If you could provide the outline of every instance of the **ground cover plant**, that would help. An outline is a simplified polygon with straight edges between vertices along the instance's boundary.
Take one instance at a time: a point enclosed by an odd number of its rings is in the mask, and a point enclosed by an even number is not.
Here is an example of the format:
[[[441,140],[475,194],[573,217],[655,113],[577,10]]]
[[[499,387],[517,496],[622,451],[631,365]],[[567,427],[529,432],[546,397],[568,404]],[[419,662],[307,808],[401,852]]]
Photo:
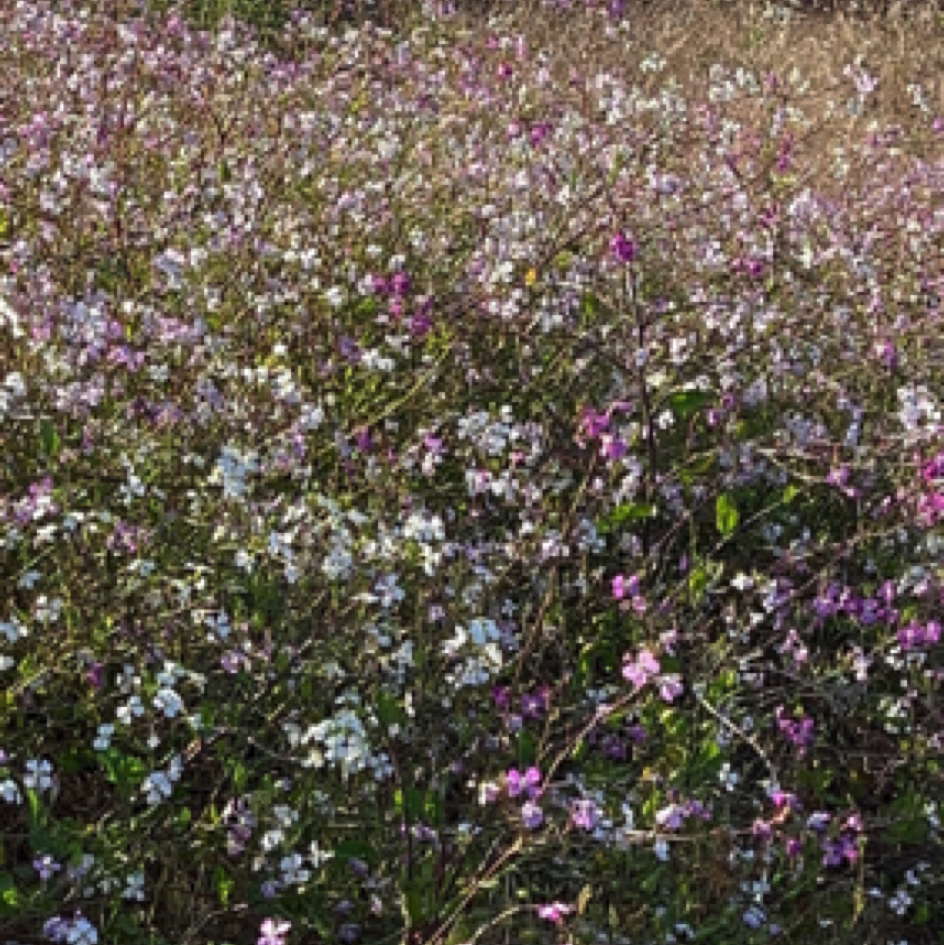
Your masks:
[[[931,9],[867,22],[736,4],[513,6],[487,18],[431,6],[396,29],[330,29],[300,8],[266,38],[232,15],[203,26],[192,9],[40,2],[0,4],[0,418],[0,679],[0,935],[20,943],[588,943],[938,943],[944,905],[941,843],[944,489],[942,274],[943,19]]]

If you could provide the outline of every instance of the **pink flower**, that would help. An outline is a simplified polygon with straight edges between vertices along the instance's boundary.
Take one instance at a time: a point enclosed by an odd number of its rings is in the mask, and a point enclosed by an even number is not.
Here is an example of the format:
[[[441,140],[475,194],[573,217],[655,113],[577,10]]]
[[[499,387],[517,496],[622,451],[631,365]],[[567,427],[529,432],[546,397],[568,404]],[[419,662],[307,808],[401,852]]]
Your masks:
[[[660,670],[660,663],[649,649],[642,650],[638,659],[638,665],[651,674],[657,674]]]
[[[508,795],[511,797],[516,797],[521,793],[523,789],[521,776],[518,770],[513,768],[508,771],[506,776]]]
[[[664,701],[671,703],[679,695],[683,692],[684,687],[677,674],[670,674],[663,677],[660,682],[660,694]]]
[[[258,940],[257,945],[284,945],[284,937],[291,927],[291,922],[287,921],[281,922],[277,922],[267,918],[262,924],[261,929],[262,936]]]
[[[574,907],[558,902],[538,907],[538,913],[541,918],[548,919],[555,924],[559,924],[562,920],[563,916],[574,911]]]
[[[622,575],[615,576],[612,581],[612,588],[614,599],[622,600],[627,593],[632,596],[637,596],[639,589],[639,583],[638,576],[634,574],[627,578]]]
[[[571,814],[573,822],[577,826],[588,831],[593,830],[597,822],[597,810],[593,799],[581,799],[573,802]]]
[[[622,670],[623,677],[638,689],[645,685],[648,681],[650,676],[657,674],[660,670],[660,664],[649,649],[644,649],[636,661],[627,663]]]

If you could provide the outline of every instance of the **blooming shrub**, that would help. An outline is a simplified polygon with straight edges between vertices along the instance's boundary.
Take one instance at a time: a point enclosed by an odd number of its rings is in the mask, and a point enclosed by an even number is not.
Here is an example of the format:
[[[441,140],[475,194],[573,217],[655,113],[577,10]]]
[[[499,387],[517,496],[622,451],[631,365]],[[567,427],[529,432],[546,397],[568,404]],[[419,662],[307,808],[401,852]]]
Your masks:
[[[941,897],[944,450],[940,257],[942,167],[903,152],[940,145],[942,125],[929,114],[911,130],[859,122],[880,84],[859,58],[845,70],[846,133],[869,172],[806,184],[812,122],[798,109],[803,77],[712,67],[697,109],[670,82],[655,94],[665,59],[648,54],[628,67],[625,5],[585,4],[587,61],[553,55],[500,17],[472,32],[436,11],[406,39],[365,29],[334,35],[297,10],[282,39],[298,45],[291,61],[267,53],[235,18],[196,31],[173,9],[160,18],[19,2],[0,10],[6,55],[0,196],[0,407],[2,419],[0,702],[0,929],[4,936],[72,943],[520,942],[586,942],[935,941]]]

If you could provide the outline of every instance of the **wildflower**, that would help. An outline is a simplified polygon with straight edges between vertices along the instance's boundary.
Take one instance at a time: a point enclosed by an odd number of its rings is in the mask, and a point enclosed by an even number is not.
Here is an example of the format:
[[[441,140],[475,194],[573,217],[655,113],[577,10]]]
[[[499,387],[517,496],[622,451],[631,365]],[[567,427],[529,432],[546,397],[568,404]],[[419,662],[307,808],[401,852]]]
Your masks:
[[[730,764],[726,761],[722,766],[719,777],[728,792],[732,792],[739,780],[739,775],[731,770]]]
[[[671,703],[676,697],[682,693],[684,687],[679,678],[678,674],[668,674],[660,679],[660,694],[664,701]]]
[[[597,822],[597,810],[595,804],[592,799],[582,799],[574,802],[572,808],[571,816],[575,825],[587,831],[593,830]]]
[[[261,930],[261,935],[256,945],[284,945],[285,937],[291,926],[291,922],[287,921],[275,921],[271,919],[267,919],[262,923]]]
[[[574,911],[574,907],[558,902],[538,907],[538,916],[544,919],[547,919],[558,925],[562,920],[564,915],[568,914]]]
[[[44,759],[42,760],[28,760],[26,763],[26,774],[24,778],[24,783],[27,788],[41,792],[52,787],[53,783],[52,772],[52,768],[50,762]]]
[[[485,782],[479,786],[479,802],[480,806],[484,806],[495,801],[500,792],[499,786],[493,782]]]
[[[613,578],[612,585],[613,596],[618,600],[622,600],[627,593],[633,596],[637,596],[639,589],[639,581],[636,574],[627,577],[618,575]]]
[[[636,689],[642,688],[648,681],[650,676],[657,674],[660,670],[660,664],[649,649],[643,649],[635,662],[630,662],[625,665],[622,672],[624,677],[627,681],[632,682]]]
[[[523,806],[521,811],[523,820],[528,829],[535,830],[543,823],[544,816],[542,809],[532,802],[528,801]]]
[[[52,856],[47,853],[34,859],[33,864],[34,869],[38,872],[42,881],[45,882],[56,872],[60,871],[61,867],[59,863],[56,862]]]
[[[621,233],[617,233],[610,241],[610,248],[621,262],[630,262],[636,257],[636,244],[626,239],[625,235]]]

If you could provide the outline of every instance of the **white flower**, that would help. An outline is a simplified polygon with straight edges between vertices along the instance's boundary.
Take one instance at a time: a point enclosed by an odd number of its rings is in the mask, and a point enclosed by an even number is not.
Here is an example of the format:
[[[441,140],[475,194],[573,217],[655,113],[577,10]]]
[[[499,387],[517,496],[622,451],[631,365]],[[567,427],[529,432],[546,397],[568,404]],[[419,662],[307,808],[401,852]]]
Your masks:
[[[329,304],[334,308],[339,308],[344,302],[344,291],[342,288],[335,286],[325,292],[325,297]]]
[[[898,890],[895,896],[889,900],[890,907],[900,916],[904,914],[913,902],[913,900],[904,888]]]
[[[29,760],[25,763],[27,772],[24,778],[24,783],[27,788],[40,791],[41,792],[52,787],[53,783],[52,772],[52,766],[46,759],[40,761],[36,760]]]
[[[73,923],[67,934],[66,941],[68,945],[97,945],[98,939],[98,933],[94,926],[83,917],[79,917]]]
[[[126,888],[122,895],[126,899],[134,899],[142,902],[144,898],[144,873],[137,873],[129,875],[126,879]]]
[[[731,581],[731,585],[740,591],[744,591],[753,587],[753,580],[750,576],[740,573]]]
[[[298,853],[294,853],[289,856],[285,857],[281,860],[280,865],[283,875],[283,880],[286,884],[293,885],[298,885],[307,882],[310,876],[310,872],[306,869],[302,868],[303,859]]]
[[[167,688],[162,688],[156,694],[152,702],[155,708],[159,708],[167,718],[173,718],[183,710],[184,704],[180,696],[173,689]]]
[[[142,789],[146,791],[148,803],[153,806],[161,802],[163,797],[170,797],[172,793],[172,785],[166,774],[162,772],[155,772],[147,777],[142,785]]]
[[[658,838],[654,844],[653,851],[660,861],[665,862],[669,859],[669,850],[667,842],[662,838]]]
[[[9,779],[0,782],[0,797],[7,803],[21,804],[23,799],[18,787],[14,781]]]
[[[12,334],[14,338],[18,338],[23,335],[23,331],[19,323],[19,318],[18,314],[9,303],[6,299],[0,296],[0,324],[8,324],[11,328]]]
[[[44,624],[57,621],[61,610],[62,602],[60,598],[55,598],[50,602],[45,595],[40,595],[36,603],[36,619]]]
[[[144,708],[138,695],[132,695],[127,704],[118,708],[116,714],[119,720],[126,725],[130,725],[133,717],[139,717],[144,714]]]
[[[312,865],[316,868],[334,857],[333,851],[329,851],[319,848],[317,841],[312,841],[310,848],[310,853],[308,858]]]
[[[98,736],[93,743],[93,747],[99,751],[106,751],[110,746],[110,740],[115,729],[115,726],[111,724],[101,724],[98,729]]]
[[[721,770],[719,774],[719,778],[727,790],[731,792],[739,781],[739,775],[731,770],[729,762],[725,762],[722,766]]]

